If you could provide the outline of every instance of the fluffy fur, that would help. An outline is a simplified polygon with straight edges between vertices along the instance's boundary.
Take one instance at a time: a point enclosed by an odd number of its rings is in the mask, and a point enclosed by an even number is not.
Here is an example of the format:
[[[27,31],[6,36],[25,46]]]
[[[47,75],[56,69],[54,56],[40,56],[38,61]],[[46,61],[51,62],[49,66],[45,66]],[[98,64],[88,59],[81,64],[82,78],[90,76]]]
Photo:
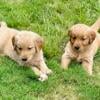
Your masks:
[[[0,28],[0,55],[4,55],[8,56],[12,59],[19,63],[20,65],[31,66],[32,70],[36,73],[35,74],[39,76],[39,80],[42,81],[46,80],[47,78],[48,80],[48,74],[50,74],[52,72],[47,66],[45,63],[43,56],[42,45],[43,47],[43,39],[37,34],[33,32],[29,31],[21,31],[7,27],[6,23],[5,22],[1,22],[0,25],[1,25]]]
[[[79,24],[73,25],[70,29],[68,33],[70,37],[70,41],[68,41],[67,45],[66,45],[64,54],[62,55],[61,64],[61,65],[63,69],[67,69],[69,64],[70,64],[71,60],[75,59],[79,62],[82,63],[83,67],[89,74],[90,75],[92,75],[93,61],[94,55],[95,55],[97,51],[100,46],[100,34],[97,32],[100,27],[100,19],[99,19],[90,27],[84,24]]]

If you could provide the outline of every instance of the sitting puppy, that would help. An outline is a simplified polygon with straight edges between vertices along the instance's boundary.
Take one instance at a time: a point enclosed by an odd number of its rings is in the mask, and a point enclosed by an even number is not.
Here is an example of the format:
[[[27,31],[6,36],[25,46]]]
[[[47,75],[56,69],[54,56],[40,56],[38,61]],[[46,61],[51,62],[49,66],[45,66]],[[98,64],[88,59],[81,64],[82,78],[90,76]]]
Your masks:
[[[61,65],[63,69],[67,69],[69,64],[70,63],[72,59],[76,59],[77,61],[82,63],[83,67],[89,74],[90,75],[92,75],[93,59],[95,54],[96,54],[98,47],[100,47],[100,34],[97,32],[100,27],[100,19],[99,19],[90,27],[88,26],[83,24],[79,24],[73,25],[69,31],[70,41],[67,43],[64,54],[62,55],[61,64]]]
[[[19,64],[27,66],[31,66],[32,70],[36,73],[35,74],[39,76],[39,80],[42,81],[46,80],[48,78],[48,74],[50,74],[52,72],[47,66],[45,63],[43,56],[42,45],[43,47],[43,39],[37,34],[33,32],[29,31],[20,31],[10,28],[7,27],[6,23],[2,22],[1,21],[0,32],[0,55],[4,55],[8,56],[12,59],[19,63]]]

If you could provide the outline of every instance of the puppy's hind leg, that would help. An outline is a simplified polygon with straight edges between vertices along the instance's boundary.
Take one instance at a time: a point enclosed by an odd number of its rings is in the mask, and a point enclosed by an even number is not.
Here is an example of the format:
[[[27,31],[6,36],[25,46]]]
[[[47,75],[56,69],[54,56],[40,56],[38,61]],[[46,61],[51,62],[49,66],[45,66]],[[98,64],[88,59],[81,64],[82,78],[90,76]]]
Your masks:
[[[71,60],[66,54],[65,52],[62,56],[61,61],[61,67],[64,69],[68,69],[68,65],[70,64]]]
[[[96,22],[91,26],[91,29],[97,32],[100,28],[100,18],[98,18]]]

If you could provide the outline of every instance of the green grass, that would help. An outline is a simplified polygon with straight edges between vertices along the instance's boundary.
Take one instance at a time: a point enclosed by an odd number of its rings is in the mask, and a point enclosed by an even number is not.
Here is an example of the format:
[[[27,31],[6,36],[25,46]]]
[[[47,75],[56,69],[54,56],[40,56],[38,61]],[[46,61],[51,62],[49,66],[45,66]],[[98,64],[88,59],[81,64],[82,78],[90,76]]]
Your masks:
[[[68,40],[67,32],[69,27],[76,23],[84,23],[90,25],[95,22],[95,21],[100,15],[100,0],[0,0],[0,18],[1,22],[2,20],[7,22],[8,26],[16,28],[20,30],[24,29],[26,30],[30,30],[39,33],[44,38],[45,42],[44,48],[44,53],[47,65],[53,70],[53,74],[50,76],[48,80],[42,83],[37,80],[35,75],[34,74],[31,69],[19,66],[18,64],[7,57],[0,57],[0,100],[100,100],[100,49],[98,52],[95,57],[94,61],[93,76],[88,76],[84,70],[83,71],[82,66],[75,62],[72,62],[72,63],[67,71],[64,71],[60,69],[60,58],[64,51],[64,48],[65,44]]]

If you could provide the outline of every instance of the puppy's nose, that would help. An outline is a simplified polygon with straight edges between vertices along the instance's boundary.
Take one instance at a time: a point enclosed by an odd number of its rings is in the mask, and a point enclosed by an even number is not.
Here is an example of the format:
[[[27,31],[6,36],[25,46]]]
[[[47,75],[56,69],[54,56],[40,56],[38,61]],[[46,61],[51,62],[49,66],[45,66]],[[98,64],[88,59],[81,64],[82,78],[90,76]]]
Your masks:
[[[22,58],[22,61],[27,61],[27,58]]]
[[[78,46],[73,47],[77,50],[79,50],[80,47]]]

